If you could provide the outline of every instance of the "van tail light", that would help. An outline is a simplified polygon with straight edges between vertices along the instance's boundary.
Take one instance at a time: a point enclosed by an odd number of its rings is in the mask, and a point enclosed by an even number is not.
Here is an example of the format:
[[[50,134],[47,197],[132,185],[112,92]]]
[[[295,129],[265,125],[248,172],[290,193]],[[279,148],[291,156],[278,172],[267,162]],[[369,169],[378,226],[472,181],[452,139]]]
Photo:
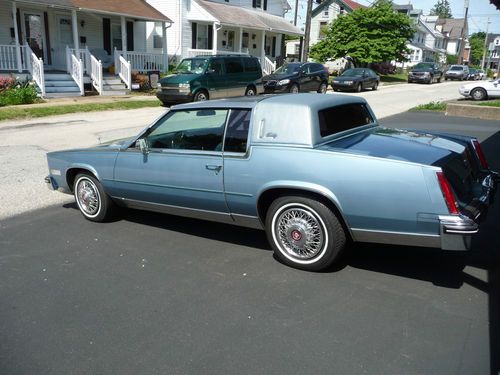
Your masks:
[[[436,172],[440,187],[444,198],[448,208],[450,214],[457,215],[459,214],[458,204],[456,200],[453,192],[451,186],[445,176],[441,171]]]
[[[472,143],[477,156],[478,157],[482,168],[485,169],[489,169],[489,166],[485,156],[483,152],[480,144],[477,139],[474,139],[473,141],[472,139]]]

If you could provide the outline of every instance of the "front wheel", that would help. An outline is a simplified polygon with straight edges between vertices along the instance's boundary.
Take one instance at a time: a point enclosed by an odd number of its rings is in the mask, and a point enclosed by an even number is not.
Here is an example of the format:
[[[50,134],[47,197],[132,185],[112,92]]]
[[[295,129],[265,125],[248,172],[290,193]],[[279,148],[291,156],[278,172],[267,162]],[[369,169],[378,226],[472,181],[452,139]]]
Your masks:
[[[209,99],[209,97],[208,93],[204,90],[200,90],[194,95],[193,100],[195,102],[201,101],[205,101]]]
[[[360,83],[359,82],[355,89],[355,91],[359,93],[360,92],[362,91],[362,84]]]
[[[266,219],[266,230],[269,241],[273,248],[275,255],[281,262],[296,268],[311,271],[318,271],[326,269],[334,262],[346,245],[346,235],[342,226],[335,214],[324,204],[316,200],[300,196],[289,196],[276,199],[270,206]]]
[[[75,179],[74,188],[74,194],[76,202],[80,211],[86,219],[96,222],[103,222],[109,220],[114,215],[116,208],[114,203],[111,198],[107,195],[99,181],[95,177],[88,174],[78,174]]]
[[[294,85],[293,83],[289,90],[290,93],[295,93],[293,94],[299,93],[299,87],[298,85],[294,83]]]
[[[476,88],[472,90],[470,96],[471,94],[472,99],[477,101],[484,100],[487,98],[487,93],[484,89],[480,88]]]
[[[372,87],[373,92],[374,91],[378,89],[378,87],[379,83],[377,82],[376,81]]]
[[[245,92],[245,96],[254,96],[256,95],[256,91],[254,87],[248,87]]]

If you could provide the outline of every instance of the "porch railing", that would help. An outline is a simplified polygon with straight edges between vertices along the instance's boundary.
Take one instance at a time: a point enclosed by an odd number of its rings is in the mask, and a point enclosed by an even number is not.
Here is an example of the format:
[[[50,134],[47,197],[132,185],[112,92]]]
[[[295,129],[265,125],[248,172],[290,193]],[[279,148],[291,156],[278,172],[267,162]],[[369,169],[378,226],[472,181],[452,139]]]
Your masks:
[[[29,57],[29,64],[28,69],[32,77],[32,78],[39,87],[41,91],[41,96],[45,98],[45,87],[44,68],[43,59],[36,56],[28,45],[26,45],[28,57]]]
[[[97,60],[92,54],[91,56],[91,78],[92,84],[96,89],[100,95],[102,95],[103,89],[103,72],[102,65],[101,61]]]
[[[126,61],[123,56],[119,56],[118,63],[117,68],[118,66],[118,74],[125,84],[130,91],[131,88],[131,66],[130,62]]]
[[[84,94],[83,70],[83,64],[82,60],[77,58],[74,54],[71,54],[71,76],[76,83],[80,90],[81,95],[83,96]]]
[[[223,50],[218,50],[214,53],[215,52],[211,49],[188,49],[188,57],[203,56],[207,56],[216,54],[235,55],[239,55],[243,54],[247,55],[248,53],[248,49],[242,50],[242,52],[227,51]]]
[[[164,55],[161,53],[151,53],[131,51],[123,51],[115,49],[114,51],[115,67],[117,67],[119,63],[119,58],[120,56],[124,58],[124,60],[130,62],[131,68],[133,71],[137,71],[143,73],[151,71],[163,71],[167,70],[164,61]]]
[[[69,52],[73,54],[83,62],[83,68],[84,74],[90,74],[91,68],[91,64],[90,57],[91,55],[87,45],[84,49],[80,49],[79,52],[79,56],[77,56],[75,48],[71,48],[70,47]]]
[[[22,45],[19,46],[21,54],[21,61],[18,61],[17,56],[17,45],[0,45],[0,70],[11,71],[19,71],[28,70],[28,56],[26,52],[26,46]]]
[[[261,66],[264,73],[268,75],[269,74],[270,74],[276,70],[276,62],[274,62],[267,57],[265,55],[263,61],[261,61]]]

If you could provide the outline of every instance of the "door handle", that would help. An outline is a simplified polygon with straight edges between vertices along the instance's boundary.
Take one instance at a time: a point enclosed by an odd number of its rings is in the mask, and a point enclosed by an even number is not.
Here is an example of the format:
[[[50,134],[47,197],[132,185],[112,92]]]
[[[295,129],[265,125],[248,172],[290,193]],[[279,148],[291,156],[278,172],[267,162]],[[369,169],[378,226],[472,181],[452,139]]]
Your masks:
[[[206,169],[208,170],[215,171],[217,175],[220,171],[221,171],[222,167],[221,165],[206,165]]]

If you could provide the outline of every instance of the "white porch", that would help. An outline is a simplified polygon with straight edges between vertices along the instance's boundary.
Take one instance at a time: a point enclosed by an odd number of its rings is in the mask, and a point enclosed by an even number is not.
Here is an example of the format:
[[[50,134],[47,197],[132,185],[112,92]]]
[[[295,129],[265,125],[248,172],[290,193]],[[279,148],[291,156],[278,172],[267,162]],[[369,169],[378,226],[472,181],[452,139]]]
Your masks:
[[[122,14],[110,14],[104,10],[67,9],[50,5],[50,0],[45,0],[43,5],[20,0],[3,2],[0,6],[0,23],[10,26],[10,35],[0,34],[0,72],[27,72],[38,86],[42,96],[49,96],[53,93],[80,95],[84,95],[84,82],[91,82],[93,87],[102,95],[109,88],[105,79],[107,71],[114,75],[123,82],[123,92],[131,89],[131,73],[135,71],[145,73],[152,71],[165,71],[168,66],[168,59],[165,33],[169,19],[158,12],[158,19],[145,18],[141,19]],[[153,20],[157,22],[162,17],[163,43],[162,53],[147,53],[142,49],[145,45],[145,22]],[[61,80],[51,84],[46,83],[45,75],[46,71],[58,71],[62,73]],[[110,84],[117,85],[116,79]]]

